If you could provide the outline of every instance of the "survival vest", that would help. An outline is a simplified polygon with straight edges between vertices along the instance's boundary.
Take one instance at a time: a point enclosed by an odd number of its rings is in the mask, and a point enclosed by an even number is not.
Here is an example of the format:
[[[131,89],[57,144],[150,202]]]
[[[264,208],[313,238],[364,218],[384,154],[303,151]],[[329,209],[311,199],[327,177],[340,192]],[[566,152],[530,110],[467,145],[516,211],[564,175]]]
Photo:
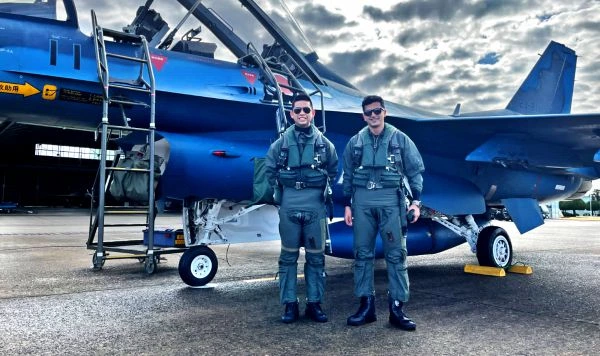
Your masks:
[[[400,188],[403,183],[403,167],[401,147],[401,135],[400,131],[390,125],[386,125],[383,136],[378,138],[376,144],[378,148],[374,148],[375,144],[373,137],[370,133],[368,127],[363,128],[357,135],[357,139],[353,147],[353,153],[352,158],[354,171],[352,181],[352,185],[358,187],[366,187],[367,189],[386,188]]]
[[[320,188],[326,187],[328,180],[328,175],[326,169],[324,169],[328,159],[328,150],[327,145],[323,139],[322,133],[315,129],[312,137],[306,143],[301,157],[293,126],[282,135],[282,143],[277,161],[278,173],[278,181],[282,186],[300,189],[311,187]]]

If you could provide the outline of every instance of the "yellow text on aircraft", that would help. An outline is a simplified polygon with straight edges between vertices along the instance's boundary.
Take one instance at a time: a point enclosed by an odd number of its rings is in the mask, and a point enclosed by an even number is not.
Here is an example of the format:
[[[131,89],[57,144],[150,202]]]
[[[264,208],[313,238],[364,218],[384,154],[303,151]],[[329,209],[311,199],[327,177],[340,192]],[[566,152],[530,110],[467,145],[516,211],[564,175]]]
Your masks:
[[[4,82],[0,82],[0,93],[14,94],[18,95],[22,95],[26,97],[40,93],[40,90],[39,90],[30,84],[26,82],[25,84],[20,84]]]

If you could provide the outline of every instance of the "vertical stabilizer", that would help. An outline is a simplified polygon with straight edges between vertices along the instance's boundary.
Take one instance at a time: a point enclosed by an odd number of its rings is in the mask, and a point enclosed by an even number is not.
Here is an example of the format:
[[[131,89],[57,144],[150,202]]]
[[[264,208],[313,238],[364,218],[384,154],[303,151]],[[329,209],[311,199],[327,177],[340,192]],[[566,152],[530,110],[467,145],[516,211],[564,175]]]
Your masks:
[[[553,114],[570,113],[573,93],[575,71],[577,58],[574,51],[564,45],[551,41],[545,51],[509,103],[506,109],[523,114]]]

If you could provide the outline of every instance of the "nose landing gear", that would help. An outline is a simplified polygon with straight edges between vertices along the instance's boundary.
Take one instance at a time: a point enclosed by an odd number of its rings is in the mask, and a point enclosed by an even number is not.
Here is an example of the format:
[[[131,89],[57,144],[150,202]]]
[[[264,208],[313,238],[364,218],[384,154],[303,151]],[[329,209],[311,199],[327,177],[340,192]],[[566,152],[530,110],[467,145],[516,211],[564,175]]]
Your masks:
[[[185,251],[180,260],[178,269],[181,279],[187,284],[191,286],[202,286],[208,284],[214,277],[218,268],[218,260],[213,250],[206,246],[196,246]]]

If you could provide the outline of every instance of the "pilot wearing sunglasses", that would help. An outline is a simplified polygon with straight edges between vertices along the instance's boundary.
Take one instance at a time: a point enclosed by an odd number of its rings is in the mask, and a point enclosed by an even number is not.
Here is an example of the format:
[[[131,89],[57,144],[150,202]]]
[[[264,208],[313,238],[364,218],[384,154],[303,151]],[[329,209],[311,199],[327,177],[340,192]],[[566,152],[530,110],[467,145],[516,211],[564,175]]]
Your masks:
[[[347,319],[347,325],[357,326],[376,321],[374,285],[374,253],[377,234],[381,234],[387,268],[388,284],[389,322],[394,326],[404,330],[416,330],[416,324],[403,313],[402,306],[409,298],[409,283],[406,259],[407,253],[406,244],[407,218],[412,223],[416,222],[420,214],[420,203],[419,198],[423,183],[422,174],[424,167],[420,153],[411,139],[393,126],[385,122],[386,111],[383,99],[378,96],[367,96],[362,101],[363,119],[367,125],[349,140],[343,155],[343,181],[344,195],[346,200],[344,218],[347,225],[353,227],[354,236],[353,247],[354,259],[354,294],[361,299],[358,311]],[[406,207],[406,193],[410,192],[411,205]],[[410,190],[403,183],[406,176]]]
[[[281,240],[281,250],[279,260],[279,275],[280,301],[285,307],[281,320],[285,323],[294,323],[299,317],[299,305],[296,292],[297,278],[297,263],[300,247],[304,247],[305,255],[304,273],[306,285],[306,317],[317,322],[326,322],[328,319],[321,307],[325,287],[324,254],[328,231],[327,226],[326,204],[331,198],[330,181],[334,181],[338,170],[338,158],[334,145],[313,125],[314,111],[310,97],[305,94],[299,94],[293,99],[290,114],[294,124],[285,131],[280,138],[270,146],[266,159],[266,175],[275,192],[275,203],[280,205],[279,214],[280,219],[279,228]]]

